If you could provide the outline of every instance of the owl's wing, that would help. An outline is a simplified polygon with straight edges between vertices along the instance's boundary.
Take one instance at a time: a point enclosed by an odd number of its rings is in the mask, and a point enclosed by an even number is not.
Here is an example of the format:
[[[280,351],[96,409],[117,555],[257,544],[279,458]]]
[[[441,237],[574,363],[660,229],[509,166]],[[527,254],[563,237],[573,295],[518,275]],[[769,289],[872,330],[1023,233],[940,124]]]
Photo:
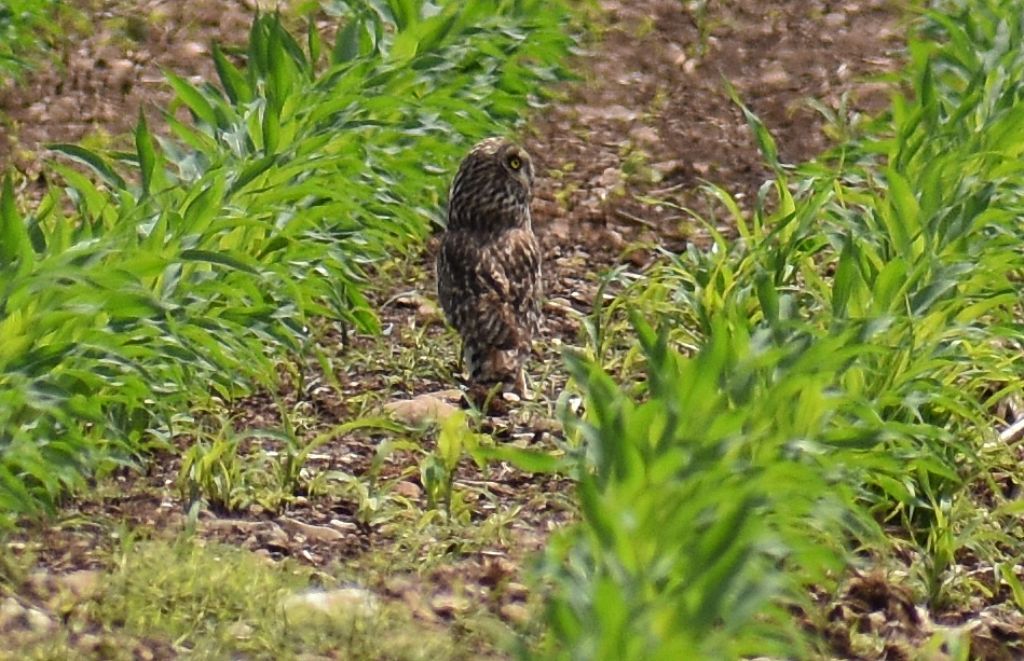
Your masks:
[[[480,244],[468,236],[451,236],[442,243],[439,277],[449,291],[446,309],[451,309],[450,318],[463,337],[477,343],[500,349],[513,349],[528,343],[536,315],[534,309],[538,306],[540,257],[535,237],[528,230],[513,230],[502,235],[500,240]]]

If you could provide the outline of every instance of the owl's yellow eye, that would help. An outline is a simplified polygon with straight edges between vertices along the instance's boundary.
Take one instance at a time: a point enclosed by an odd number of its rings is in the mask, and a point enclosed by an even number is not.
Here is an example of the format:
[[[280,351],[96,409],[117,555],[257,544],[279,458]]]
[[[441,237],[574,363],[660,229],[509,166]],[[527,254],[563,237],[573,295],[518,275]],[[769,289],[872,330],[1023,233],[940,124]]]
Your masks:
[[[509,166],[514,170],[519,170],[522,165],[520,158],[516,156],[510,157],[508,162]]]

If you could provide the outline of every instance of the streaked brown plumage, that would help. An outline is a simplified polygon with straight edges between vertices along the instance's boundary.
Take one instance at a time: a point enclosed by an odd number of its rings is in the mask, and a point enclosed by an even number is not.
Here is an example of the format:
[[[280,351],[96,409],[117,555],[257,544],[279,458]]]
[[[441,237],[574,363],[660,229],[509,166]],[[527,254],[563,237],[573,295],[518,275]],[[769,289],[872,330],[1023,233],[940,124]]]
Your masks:
[[[498,383],[512,384],[522,393],[525,387],[523,364],[530,351],[532,338],[538,332],[541,312],[541,252],[532,228],[530,208],[534,175],[531,159],[523,149],[502,138],[490,138],[477,144],[464,159],[453,181],[449,198],[448,222],[437,260],[437,283],[440,302],[448,320],[462,337],[464,366],[468,371],[471,384],[488,387]]]

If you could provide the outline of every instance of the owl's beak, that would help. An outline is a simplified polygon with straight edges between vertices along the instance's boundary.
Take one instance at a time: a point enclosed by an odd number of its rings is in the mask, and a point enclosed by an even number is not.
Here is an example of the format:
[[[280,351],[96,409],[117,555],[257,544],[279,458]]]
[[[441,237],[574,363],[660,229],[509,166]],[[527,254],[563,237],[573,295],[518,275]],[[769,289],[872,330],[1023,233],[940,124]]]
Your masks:
[[[522,168],[516,172],[516,176],[522,183],[528,192],[532,192],[533,181],[532,166]]]

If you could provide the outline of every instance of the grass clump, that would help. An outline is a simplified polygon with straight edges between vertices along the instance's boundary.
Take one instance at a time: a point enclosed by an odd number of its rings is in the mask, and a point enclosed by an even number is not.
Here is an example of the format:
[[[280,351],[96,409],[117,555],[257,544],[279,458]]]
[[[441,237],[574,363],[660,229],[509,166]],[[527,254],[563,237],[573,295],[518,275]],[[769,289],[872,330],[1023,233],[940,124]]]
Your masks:
[[[288,564],[277,567],[246,551],[214,544],[202,545],[187,541],[175,542],[142,542],[130,546],[118,558],[116,571],[110,576],[104,599],[96,605],[95,616],[101,621],[116,623],[130,633],[152,636],[158,634],[208,653],[227,651],[226,646],[234,644],[254,650],[263,649],[284,634],[285,626],[279,612],[285,597],[309,586],[310,572]],[[232,633],[249,633],[242,641]]]
[[[1008,405],[1020,398],[1021,306],[1017,282],[1024,266],[1020,225],[1024,204],[1021,84],[1024,68],[1020,15],[1014,2],[939,3],[923,15],[904,78],[912,93],[894,96],[892,108],[864,136],[797,170],[779,164],[772,137],[752,114],[746,114],[775,176],[747,213],[723,190],[709,187],[738,229],[739,238],[727,241],[706,222],[714,246],[675,255],[592,319],[590,356],[569,361],[586,399],[584,419],[567,418],[579,441],[581,524],[552,545],[544,575],[553,580],[548,656],[575,658],[732,658],[749,655],[802,656],[822,648],[820,606],[806,594],[835,595],[846,572],[915,558],[906,582],[919,600],[935,611],[966,603],[981,590],[992,604],[1013,608],[1019,582],[1001,569],[1024,552],[1014,515],[1021,467],[1000,432],[1017,418]],[[994,578],[982,582],[958,566],[967,559]]]
[[[181,538],[176,541],[158,540],[128,542],[114,558],[114,568],[102,578],[102,591],[72,606],[58,635],[46,641],[26,636],[10,640],[4,652],[24,658],[59,658],[74,654],[94,654],[96,658],[138,658],[132,654],[174,653],[205,658],[292,658],[304,654],[332,655],[342,658],[396,658],[407,659],[452,658],[467,654],[443,633],[415,622],[406,610],[382,602],[360,587],[334,585],[333,579],[291,562],[275,563],[233,546]],[[81,631],[91,632],[92,641],[82,640]],[[321,585],[326,578],[331,587]]]

